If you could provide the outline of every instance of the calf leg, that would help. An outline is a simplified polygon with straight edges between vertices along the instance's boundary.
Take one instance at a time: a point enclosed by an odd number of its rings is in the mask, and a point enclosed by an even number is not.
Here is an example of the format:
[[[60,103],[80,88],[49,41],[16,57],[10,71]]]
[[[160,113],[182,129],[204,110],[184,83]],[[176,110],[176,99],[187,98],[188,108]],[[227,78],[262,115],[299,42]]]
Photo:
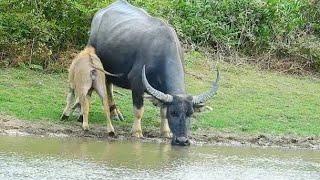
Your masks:
[[[160,109],[160,115],[161,119],[160,130],[161,135],[166,138],[170,138],[171,137],[170,133],[170,129],[168,124],[168,120],[166,116],[167,110],[167,108],[162,106]]]
[[[72,107],[73,115],[77,117],[78,118],[77,121],[79,122],[83,122],[83,112],[81,110],[81,106],[79,100],[79,99],[78,97],[75,101],[74,105]],[[89,103],[90,101],[93,89],[91,88],[88,92],[87,96]]]
[[[133,137],[142,138],[143,136],[141,126],[141,120],[144,112],[143,101],[143,97],[142,95],[138,95],[133,92],[132,94],[133,104],[133,108],[135,119],[134,118],[134,123],[132,129],[132,135]]]
[[[114,130],[114,128],[111,121],[110,116],[110,112],[109,108],[107,95],[106,92],[106,87],[103,81],[99,84],[99,81],[95,81],[93,84],[94,87],[100,97],[102,101],[104,111],[106,120],[107,120],[107,134],[108,132],[109,136],[113,136],[115,135]]]
[[[110,108],[110,112],[111,116],[110,116],[112,120],[124,120],[124,119],[121,113],[117,107],[116,107],[113,96],[113,87],[112,83],[108,82],[106,84],[108,99],[108,103]]]
[[[72,111],[72,104],[74,100],[75,95],[74,94],[74,90],[71,88],[69,88],[69,91],[67,97],[67,103],[62,115],[61,114],[60,120],[67,120],[69,117]]]
[[[89,128],[88,122],[89,110],[89,100],[87,96],[87,93],[83,94],[82,93],[79,97],[79,98],[81,109],[83,116],[83,122],[82,126],[84,130],[88,130]]]
[[[89,97],[90,99],[89,95],[88,95],[91,89],[92,83],[92,81],[87,81],[86,83],[82,83],[80,87],[76,87],[75,92],[77,98],[76,102],[76,104],[78,100],[79,101],[81,110],[81,114],[83,115],[83,122],[82,124],[83,130],[89,130],[88,120],[89,114],[89,108],[90,104]]]

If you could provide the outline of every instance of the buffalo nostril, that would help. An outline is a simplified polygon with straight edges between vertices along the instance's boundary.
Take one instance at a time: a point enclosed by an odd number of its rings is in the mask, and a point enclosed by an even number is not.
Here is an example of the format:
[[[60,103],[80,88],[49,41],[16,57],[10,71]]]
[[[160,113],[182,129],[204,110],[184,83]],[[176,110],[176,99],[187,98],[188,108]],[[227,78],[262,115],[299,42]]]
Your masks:
[[[186,138],[185,138],[180,141],[180,145],[186,146],[190,145],[190,141]]]
[[[190,145],[190,142],[187,138],[187,141],[183,144],[186,146]]]
[[[179,139],[177,137],[173,137],[172,140],[171,144],[174,145],[179,145],[180,143]]]

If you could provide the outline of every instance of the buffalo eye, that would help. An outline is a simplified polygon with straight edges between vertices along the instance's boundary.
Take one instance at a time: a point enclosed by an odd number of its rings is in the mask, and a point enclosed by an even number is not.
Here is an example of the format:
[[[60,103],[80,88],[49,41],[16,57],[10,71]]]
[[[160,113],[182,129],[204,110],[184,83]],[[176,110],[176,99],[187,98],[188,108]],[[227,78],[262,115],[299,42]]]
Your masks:
[[[193,114],[193,110],[189,110],[186,112],[186,116],[189,117]]]
[[[171,116],[176,117],[180,116],[178,115],[180,114],[176,111],[172,111],[171,114]]]

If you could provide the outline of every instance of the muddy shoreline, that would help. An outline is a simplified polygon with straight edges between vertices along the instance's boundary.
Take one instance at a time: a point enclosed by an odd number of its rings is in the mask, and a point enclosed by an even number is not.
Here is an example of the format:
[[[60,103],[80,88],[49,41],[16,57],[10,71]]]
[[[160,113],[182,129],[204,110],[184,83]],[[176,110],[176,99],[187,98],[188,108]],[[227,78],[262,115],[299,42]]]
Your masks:
[[[104,126],[91,124],[90,126],[90,130],[86,132],[81,129],[81,124],[77,122],[59,123],[61,124],[46,121],[34,122],[18,119],[4,115],[0,115],[0,135],[17,136],[30,136],[53,137],[63,138],[65,137],[88,138],[100,139],[108,141],[122,141],[120,140],[162,143],[170,143],[170,139],[160,138],[159,129],[149,130],[144,130],[144,138],[140,139],[134,138],[130,136],[130,129],[122,129],[116,128],[116,137],[109,137]],[[266,147],[296,148],[301,149],[311,149],[320,150],[320,137],[302,137],[284,136],[258,135],[238,134],[226,132],[207,132],[203,130],[199,130],[191,133],[191,138],[192,144],[202,145],[205,144],[210,145],[233,146],[243,146]]]

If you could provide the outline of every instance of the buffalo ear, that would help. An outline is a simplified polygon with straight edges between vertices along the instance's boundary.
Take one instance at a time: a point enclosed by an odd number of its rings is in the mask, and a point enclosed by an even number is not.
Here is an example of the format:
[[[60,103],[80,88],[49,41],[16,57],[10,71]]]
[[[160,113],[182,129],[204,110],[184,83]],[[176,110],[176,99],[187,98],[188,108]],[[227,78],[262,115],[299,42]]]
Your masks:
[[[205,105],[205,103],[201,103],[197,104],[193,104],[194,113],[195,112],[200,112],[204,111]]]
[[[199,104],[195,104],[193,105],[194,111],[195,112],[200,112],[211,111],[214,109],[211,107],[204,104],[206,103],[201,103]]]

